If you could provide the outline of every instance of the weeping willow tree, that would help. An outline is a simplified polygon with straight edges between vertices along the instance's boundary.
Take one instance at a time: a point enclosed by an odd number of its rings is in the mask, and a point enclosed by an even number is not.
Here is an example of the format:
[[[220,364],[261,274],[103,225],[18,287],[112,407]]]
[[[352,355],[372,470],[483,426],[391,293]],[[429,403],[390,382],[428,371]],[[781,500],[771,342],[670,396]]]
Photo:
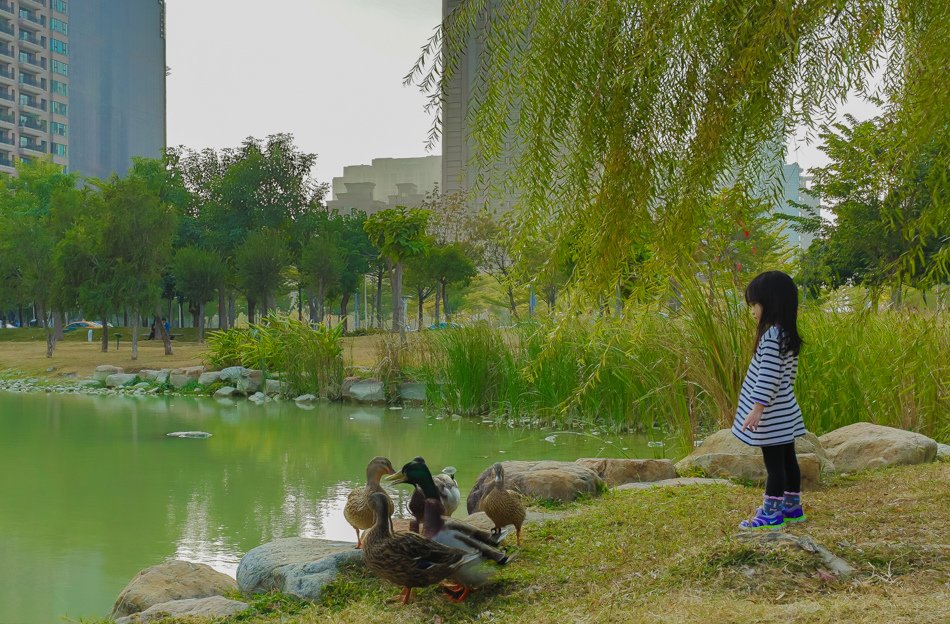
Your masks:
[[[429,41],[407,80],[423,88],[435,117],[430,139],[437,142],[443,127],[442,105],[461,76],[474,40],[479,48],[468,121],[473,156],[467,167],[469,190],[489,199],[516,193],[514,217],[522,250],[540,235],[553,242],[552,263],[574,266],[571,282],[577,293],[602,295],[633,276],[642,284],[665,288],[668,276],[689,267],[701,242],[699,233],[718,205],[709,199],[730,184],[753,186],[772,175],[762,154],[802,127],[818,129],[850,95],[880,101],[896,127],[887,171],[910,177],[920,154],[929,153],[943,163],[918,182],[918,192],[931,194],[930,207],[910,223],[896,219],[909,242],[949,222],[948,197],[950,162],[950,14],[941,0],[461,0]],[[932,282],[945,281],[950,263],[947,241],[925,269]],[[912,244],[899,261],[908,270],[919,269],[922,252]]]

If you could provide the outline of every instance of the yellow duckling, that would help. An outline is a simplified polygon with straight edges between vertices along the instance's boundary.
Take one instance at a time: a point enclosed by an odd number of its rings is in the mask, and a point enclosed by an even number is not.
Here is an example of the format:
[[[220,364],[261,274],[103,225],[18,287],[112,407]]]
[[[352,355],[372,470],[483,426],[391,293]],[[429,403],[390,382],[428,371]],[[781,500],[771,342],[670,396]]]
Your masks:
[[[524,504],[517,493],[506,489],[504,470],[502,464],[497,462],[493,465],[494,475],[494,482],[490,489],[481,498],[479,507],[493,522],[495,526],[492,532],[499,533],[506,525],[514,525],[516,532],[517,543],[520,547],[520,531],[526,516]]]
[[[396,473],[389,459],[382,457],[376,457],[367,464],[366,473],[367,484],[363,487],[352,490],[348,495],[344,510],[344,516],[348,523],[355,529],[357,536],[357,549],[362,548],[362,540],[360,532],[370,529],[375,523],[375,515],[370,503],[370,498],[373,493],[382,493],[389,502],[388,505],[389,515],[393,514],[393,503],[380,484],[381,478],[385,475],[390,475]]]

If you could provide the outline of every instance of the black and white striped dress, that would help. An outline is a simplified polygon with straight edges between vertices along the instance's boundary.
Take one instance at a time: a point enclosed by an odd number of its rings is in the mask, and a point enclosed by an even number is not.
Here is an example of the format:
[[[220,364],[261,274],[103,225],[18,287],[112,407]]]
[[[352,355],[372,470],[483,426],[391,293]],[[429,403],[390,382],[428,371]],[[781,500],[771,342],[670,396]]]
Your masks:
[[[773,326],[767,330],[760,340],[748,369],[742,386],[732,431],[738,439],[752,446],[769,446],[789,443],[806,433],[801,411],[794,393],[794,384],[797,372],[798,356],[780,353],[780,328]],[[755,431],[742,431],[742,424],[752,409],[755,402],[765,406],[761,421]]]

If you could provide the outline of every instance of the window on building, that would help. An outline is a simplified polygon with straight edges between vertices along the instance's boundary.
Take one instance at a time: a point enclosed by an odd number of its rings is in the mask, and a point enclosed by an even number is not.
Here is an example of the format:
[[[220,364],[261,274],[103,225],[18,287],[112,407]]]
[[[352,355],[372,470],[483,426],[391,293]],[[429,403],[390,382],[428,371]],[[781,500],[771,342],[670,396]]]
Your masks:
[[[51,6],[53,10],[63,14],[68,14],[68,8],[66,0],[51,0]]]
[[[68,64],[57,60],[51,59],[50,64],[50,69],[54,72],[64,76],[68,76]]]
[[[52,31],[60,33],[64,35],[68,35],[68,24],[54,17],[51,17],[50,22],[50,27]]]
[[[64,42],[55,38],[50,38],[50,47],[51,51],[63,55],[68,55],[68,48],[67,43]]]
[[[67,146],[61,144],[55,143],[51,143],[51,153],[56,156],[65,157],[67,156]]]
[[[67,136],[67,125],[59,122],[53,121],[50,124],[50,129],[51,133],[56,134],[62,136]]]
[[[52,113],[65,116],[67,115],[67,104],[59,102],[55,100],[51,102],[51,109]]]
[[[56,94],[68,97],[68,84],[60,82],[56,80],[51,80],[51,91]]]

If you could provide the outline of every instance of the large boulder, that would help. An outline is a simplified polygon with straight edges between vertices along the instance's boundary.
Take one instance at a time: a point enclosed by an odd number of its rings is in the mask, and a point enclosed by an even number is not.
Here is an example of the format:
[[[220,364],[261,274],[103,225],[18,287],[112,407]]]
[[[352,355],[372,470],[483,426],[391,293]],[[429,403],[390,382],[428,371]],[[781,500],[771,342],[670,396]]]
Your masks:
[[[839,472],[852,472],[890,465],[906,465],[933,462],[937,453],[937,442],[923,435],[904,430],[863,422],[859,422],[838,429],[821,436],[820,441]]]
[[[177,600],[154,605],[141,612],[119,618],[115,622],[115,624],[136,624],[171,618],[192,617],[215,618],[222,618],[237,614],[249,608],[247,603],[218,596],[202,598]]]
[[[609,488],[628,483],[639,482],[650,482],[676,478],[677,474],[673,462],[668,459],[631,459],[599,458],[583,458],[576,460],[576,463],[591,469],[601,478]]]
[[[946,462],[950,462],[950,445],[939,443],[937,445],[936,460]]]
[[[427,387],[425,383],[421,382],[404,382],[399,385],[398,390],[399,397],[403,402],[418,403],[425,402],[427,397]]]
[[[348,376],[343,379],[341,386],[341,396],[344,398],[352,398],[350,392],[351,387],[356,383],[363,380],[357,376]]]
[[[352,561],[362,563],[363,555],[362,550],[356,550],[353,543],[297,537],[275,540],[252,549],[240,561],[236,575],[239,588],[246,596],[276,590],[305,599],[315,601],[319,599],[324,587],[335,579],[341,566]]]
[[[364,379],[351,384],[349,388],[349,397],[353,400],[365,403],[383,403],[386,401],[385,386],[382,381],[374,379]]]
[[[188,384],[193,381],[197,382],[200,377],[205,371],[205,366],[194,366],[190,367],[177,368],[170,371],[169,378],[169,384],[176,388],[180,388]]]
[[[162,384],[167,384],[170,371],[170,369],[153,370],[149,369],[143,369],[139,374],[139,376],[147,381]]]
[[[289,386],[288,384],[277,379],[268,379],[265,381],[264,392],[269,396],[285,395],[289,393]]]
[[[93,376],[93,378],[99,381],[104,382],[108,376],[115,374],[120,374],[124,372],[122,368],[110,365],[101,365],[96,367]]]
[[[222,381],[236,382],[240,378],[242,373],[247,369],[242,366],[234,366],[230,367],[227,367],[219,371],[219,379]]]
[[[137,375],[128,373],[117,373],[108,376],[105,380],[105,384],[107,387],[114,388],[126,386],[135,382]]]
[[[506,461],[501,463],[504,469],[507,488],[532,498],[557,500],[563,502],[572,501],[583,495],[597,495],[605,485],[596,472],[575,462],[555,461]],[[481,498],[493,482],[494,476],[492,468],[488,467],[480,474],[467,498],[467,509],[470,514],[476,512]]]
[[[236,381],[236,388],[244,394],[249,396],[259,392],[262,386],[264,377],[262,370],[244,369],[240,374]]]
[[[118,596],[110,616],[116,618],[143,611],[155,605],[176,600],[224,595],[237,589],[237,585],[234,579],[213,569],[207,565],[177,560],[173,560],[143,570],[134,577]]]
[[[710,477],[733,478],[757,482],[764,482],[767,476],[760,448],[747,445],[736,438],[729,429],[723,429],[706,438],[691,454],[675,465],[678,474],[688,476],[698,472]],[[835,465],[826,453],[815,434],[809,432],[795,440],[795,447],[802,473],[802,482],[808,487],[814,487],[819,481],[822,473],[829,473],[835,471]]]
[[[612,489],[619,491],[652,489],[660,487],[664,488],[669,487],[675,487],[691,485],[714,485],[735,486],[733,482],[723,479],[689,477],[680,477],[649,482],[631,482],[616,486]]]
[[[204,386],[208,386],[214,384],[220,380],[220,372],[214,371],[202,372],[198,378],[199,385]]]
[[[212,398],[219,399],[227,399],[232,398],[240,394],[236,388],[229,386],[224,386],[216,390]]]

